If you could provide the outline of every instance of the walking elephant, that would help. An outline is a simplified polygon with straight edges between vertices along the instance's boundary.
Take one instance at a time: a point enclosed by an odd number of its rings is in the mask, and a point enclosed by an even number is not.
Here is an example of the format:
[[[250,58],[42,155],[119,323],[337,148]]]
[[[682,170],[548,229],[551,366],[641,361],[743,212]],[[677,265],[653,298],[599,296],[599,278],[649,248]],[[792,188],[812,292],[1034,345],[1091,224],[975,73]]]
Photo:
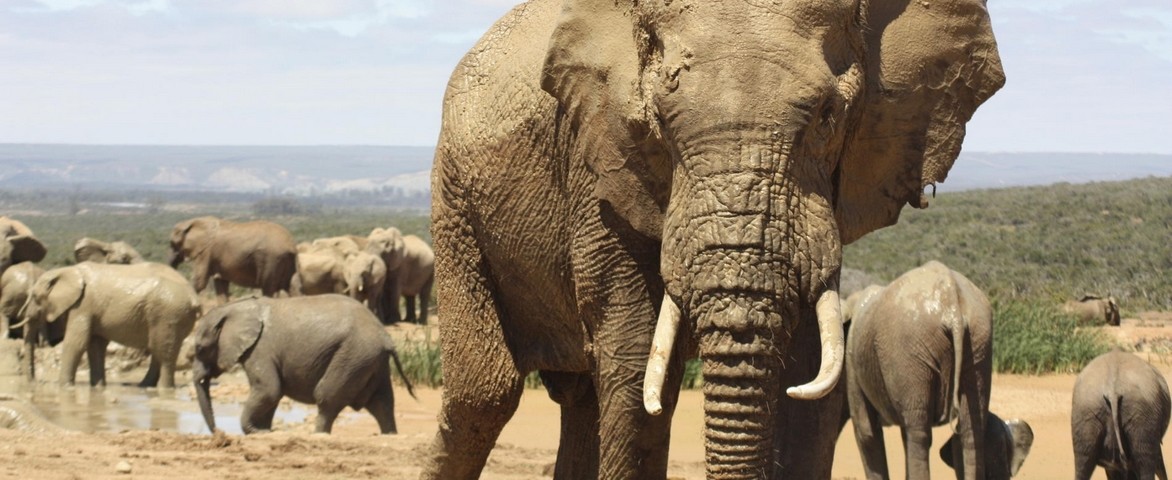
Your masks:
[[[1061,311],[1076,316],[1084,324],[1104,324],[1112,326],[1119,326],[1121,322],[1119,307],[1114,297],[1104,297],[1094,294],[1087,294],[1077,300],[1065,302],[1061,307]]]
[[[1161,448],[1161,441],[1169,425],[1171,404],[1167,382],[1161,373],[1139,357],[1126,352],[1114,351],[1099,356],[1090,362],[1079,375],[1074,386],[1071,416],[1072,436],[1075,459],[1075,479],[1089,480],[1097,466],[1103,466],[1109,479],[1168,480]]]
[[[78,263],[89,261],[98,263],[127,264],[140,263],[144,261],[143,257],[130,244],[121,241],[105,242],[87,237],[83,237],[74,244],[74,253],[75,259]]]
[[[217,307],[200,319],[196,339],[193,378],[201,411],[210,430],[215,431],[215,423],[210,397],[210,381],[238,363],[242,364],[250,385],[250,394],[243,406],[241,425],[245,434],[271,430],[272,419],[282,397],[287,396],[295,401],[318,405],[315,432],[329,433],[337,416],[343,408],[366,409],[376,418],[381,434],[396,433],[390,363],[392,359],[402,376],[402,369],[391,340],[374,314],[352,299],[341,295],[326,295],[277,299],[263,298],[245,298]],[[414,397],[411,384],[405,381],[409,392]]]
[[[432,222],[445,368],[443,407],[423,479],[476,479],[501,429],[517,407],[526,374],[537,369],[564,413],[555,478],[662,478],[666,475],[669,428],[685,358],[698,352],[703,360],[708,478],[828,478],[843,397],[833,389],[841,369],[842,340],[837,289],[843,245],[896,221],[903,206],[927,207],[925,188],[943,180],[959,152],[969,117],[1005,82],[984,0],[913,2],[907,0],[750,2],[591,0],[530,0],[503,16],[457,66],[449,82],[432,176]]]
[[[988,411],[992,372],[992,308],[985,294],[964,276],[933,260],[904,274],[883,289],[873,293],[851,321],[846,350],[847,395],[857,441],[867,478],[889,478],[882,426],[898,425],[903,433],[909,479],[928,479],[932,428],[956,420],[956,438],[950,450],[941,454],[949,457],[959,479],[1010,478],[1029,450],[1004,449],[988,450],[988,444],[1015,444],[990,436],[1022,431],[993,418]]]
[[[164,265],[152,263],[128,265],[87,263],[46,271],[35,283],[24,307],[26,327],[31,332],[39,332],[44,324],[65,324],[59,382],[72,385],[83,352],[88,358],[91,385],[105,385],[105,356],[108,343],[113,341],[131,348],[144,349],[151,355],[150,368],[139,386],[173,388],[175,365],[182,341],[192,330],[200,311],[199,297],[181,274]],[[34,378],[36,335],[26,335],[26,376]]]
[[[6,269],[0,276],[0,334],[0,338],[20,338],[25,335],[26,329],[20,326],[14,326],[12,322],[21,320],[20,311],[24,305],[33,286],[37,280],[44,272],[42,268],[31,262],[21,262]]]
[[[283,226],[267,221],[236,222],[209,216],[179,222],[172,231],[170,242],[172,253],[170,264],[175,268],[186,259],[192,262],[192,282],[197,292],[203,291],[209,280],[214,279],[215,290],[220,303],[227,302],[229,283],[251,288],[260,288],[264,296],[273,296],[280,292],[288,293],[292,276],[296,273],[297,249],[292,236]]]

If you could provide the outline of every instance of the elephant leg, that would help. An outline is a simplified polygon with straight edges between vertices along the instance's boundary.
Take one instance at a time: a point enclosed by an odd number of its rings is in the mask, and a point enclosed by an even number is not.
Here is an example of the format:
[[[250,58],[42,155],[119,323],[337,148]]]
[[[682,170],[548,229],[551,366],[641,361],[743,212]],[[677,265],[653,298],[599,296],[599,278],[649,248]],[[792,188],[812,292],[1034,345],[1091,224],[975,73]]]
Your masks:
[[[406,295],[404,297],[406,313],[405,321],[409,323],[419,323],[417,319],[416,308],[416,295]]]
[[[926,409],[917,409],[904,413],[901,431],[905,448],[907,480],[926,480],[931,478],[929,468],[930,449],[932,441],[931,423],[931,415]]]
[[[159,356],[152,353],[151,352],[148,370],[141,381],[139,382],[138,386],[142,388],[149,388],[158,386],[160,379],[160,363]],[[172,384],[169,388],[173,387],[173,381]]]
[[[418,323],[427,325],[429,316],[430,299],[432,292],[434,276],[428,279],[420,290],[418,295],[419,311],[419,319]]]
[[[388,283],[384,304],[387,306],[388,319],[389,323],[399,323],[402,319],[399,308],[399,304],[402,293],[400,282],[397,279]]]
[[[524,377],[506,344],[501,311],[494,296],[487,265],[471,238],[450,234],[436,239],[437,257],[443,256],[445,260],[437,263],[441,271],[440,293],[445,300],[446,317],[440,325],[444,364],[444,388],[441,410],[438,417],[439,428],[430,448],[430,458],[425,462],[420,480],[472,480],[478,478],[501,430],[517,409],[523,389]],[[447,222],[433,224],[433,230],[462,231],[464,223],[458,218],[445,218],[442,209],[432,215]]]
[[[91,336],[87,346],[87,355],[90,373],[90,386],[106,386],[105,369],[105,362],[106,350],[110,340],[97,336]]]
[[[559,480],[570,479],[598,479],[600,449],[598,400],[592,377],[589,373],[581,373],[542,371],[541,378],[551,398],[561,406],[561,432],[554,477]]]
[[[1123,469],[1109,468],[1105,468],[1106,474],[1108,480],[1148,480],[1145,478],[1131,475],[1129,471]]]
[[[10,338],[11,331],[10,330],[10,320],[8,316],[0,312],[0,338]]]
[[[1075,480],[1090,480],[1097,467],[1097,463],[1102,454],[1102,447],[1105,437],[1105,431],[1100,424],[1091,425],[1098,419],[1092,418],[1076,424],[1072,434],[1074,447],[1075,469]],[[1078,412],[1071,413],[1077,418]]]
[[[241,416],[241,423],[242,431],[247,434],[270,431],[275,412],[283,395],[281,390],[280,377],[275,367],[266,365],[246,365],[244,369],[248,374],[250,386],[250,393],[243,405]]]
[[[870,480],[889,479],[885,442],[882,429],[882,423],[877,410],[866,399],[860,386],[850,376],[854,372],[847,370],[848,382],[847,391],[854,431],[864,469],[865,477]]]
[[[90,331],[90,319],[78,317],[77,318],[61,319],[56,321],[69,321],[62,343],[61,366],[59,373],[59,382],[64,385],[74,385],[77,369],[80,364],[81,356],[89,349]]]
[[[388,361],[385,356],[380,360],[371,359],[352,354],[352,350],[344,346],[337,350],[314,388],[314,400],[319,409],[314,432],[321,433],[330,433],[334,421],[340,412],[351,402],[358,401],[356,409],[366,402],[360,397],[369,387],[371,381],[375,375],[380,375],[389,382],[389,367],[383,368]],[[377,362],[384,364],[374,368],[368,368],[371,362]]]
[[[376,378],[372,380],[378,383],[377,387],[373,392],[365,407],[375,418],[379,426],[380,433],[385,434],[393,434],[397,433],[397,427],[394,412],[394,398],[393,389],[388,376],[381,380]]]
[[[962,383],[962,392],[959,398],[957,432],[960,440],[959,447],[954,446],[954,458],[955,472],[958,479],[975,480],[985,478],[985,434],[984,430],[986,413],[985,401],[980,397],[979,387],[970,371],[962,373],[961,379]],[[960,448],[960,454],[958,458],[955,448]]]
[[[226,304],[229,300],[229,291],[230,283],[225,279],[221,277],[216,277],[213,281],[217,299],[220,304]]]

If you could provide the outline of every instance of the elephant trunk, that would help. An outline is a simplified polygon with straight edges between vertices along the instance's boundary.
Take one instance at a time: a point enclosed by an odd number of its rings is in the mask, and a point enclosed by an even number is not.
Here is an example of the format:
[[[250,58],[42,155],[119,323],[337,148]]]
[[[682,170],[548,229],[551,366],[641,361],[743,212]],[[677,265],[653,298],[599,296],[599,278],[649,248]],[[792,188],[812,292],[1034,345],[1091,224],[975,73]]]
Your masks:
[[[170,256],[168,261],[169,265],[173,268],[178,268],[185,258],[181,250],[173,250]]]
[[[210,396],[211,377],[208,373],[206,368],[198,361],[193,366],[193,375],[197,397],[201,413],[210,431],[214,433],[216,430],[215,421]]]

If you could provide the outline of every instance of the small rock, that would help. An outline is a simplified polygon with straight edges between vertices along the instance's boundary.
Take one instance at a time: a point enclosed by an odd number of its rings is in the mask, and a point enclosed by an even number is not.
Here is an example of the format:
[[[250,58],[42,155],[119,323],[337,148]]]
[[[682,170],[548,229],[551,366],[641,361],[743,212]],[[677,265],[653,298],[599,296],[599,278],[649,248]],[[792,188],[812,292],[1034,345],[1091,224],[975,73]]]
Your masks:
[[[128,474],[132,472],[132,467],[130,463],[126,461],[120,461],[115,467],[116,472],[123,474]]]

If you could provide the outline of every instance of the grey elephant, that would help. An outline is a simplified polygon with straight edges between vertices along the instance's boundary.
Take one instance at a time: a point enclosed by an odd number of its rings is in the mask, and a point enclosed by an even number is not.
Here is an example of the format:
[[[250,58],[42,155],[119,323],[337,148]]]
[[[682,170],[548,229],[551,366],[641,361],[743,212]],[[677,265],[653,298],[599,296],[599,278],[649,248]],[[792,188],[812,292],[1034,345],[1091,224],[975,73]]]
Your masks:
[[[1115,298],[1110,296],[1105,297],[1095,294],[1087,294],[1076,300],[1065,302],[1061,307],[1061,311],[1075,316],[1084,324],[1090,324],[1101,323],[1112,326],[1119,326],[1121,322],[1118,304]]]
[[[123,241],[105,242],[87,237],[83,237],[74,244],[74,257],[78,263],[89,261],[99,263],[126,264],[140,263],[144,261],[140,253],[129,244]]]
[[[351,298],[334,294],[286,298],[245,298],[212,309],[200,319],[196,334],[193,378],[201,411],[210,430],[216,431],[210,396],[210,382],[236,364],[241,363],[250,383],[250,394],[243,406],[241,425],[245,434],[270,430],[273,416],[282,397],[286,396],[298,402],[316,404],[319,410],[314,431],[329,434],[336,417],[343,408],[366,409],[376,418],[381,433],[396,433],[390,363],[393,359],[402,377],[402,368],[390,338],[373,313]],[[406,382],[407,390],[414,396],[410,383]]]
[[[842,337],[837,289],[843,245],[896,221],[903,206],[927,207],[925,187],[943,180],[959,152],[968,118],[1005,82],[984,1],[911,2],[907,0],[751,2],[592,0],[531,0],[502,17],[456,67],[449,82],[432,176],[432,224],[445,370],[443,408],[423,478],[475,479],[520,398],[526,373],[537,370],[564,411],[555,478],[663,478],[666,474],[669,427],[685,358],[698,352],[703,361],[708,478],[828,478],[843,397],[833,390],[841,368]]]
[[[988,409],[992,372],[992,308],[985,294],[963,275],[934,260],[904,274],[880,291],[872,290],[863,307],[855,312],[850,324],[846,351],[847,395],[856,438],[867,479],[889,478],[882,426],[899,425],[904,435],[908,479],[928,479],[932,428],[956,420],[956,439],[947,453],[959,479],[1007,478],[1019,468],[1030,445],[1022,452],[1011,448],[1008,458],[1004,449],[988,450],[989,442],[1013,445],[1014,439],[1002,441],[989,436],[1023,431],[1018,426],[992,421]]]
[[[151,357],[150,368],[139,386],[173,388],[175,365],[182,341],[192,330],[201,310],[198,296],[182,275],[165,265],[150,263],[129,265],[86,263],[46,271],[35,283],[24,307],[24,317],[30,332],[38,332],[44,324],[65,324],[59,382],[72,385],[82,355],[87,354],[91,385],[105,385],[105,353],[110,341],[134,348],[147,350]],[[26,335],[26,374],[31,380],[35,374],[36,335]]]
[[[1109,479],[1126,479],[1149,480],[1157,477],[1163,480],[1168,479],[1160,443],[1169,425],[1171,404],[1167,382],[1161,373],[1139,357],[1126,352],[1114,351],[1101,355],[1090,362],[1079,375],[1074,386],[1071,415],[1072,435],[1075,460],[1075,478],[1081,480],[1090,479],[1098,465],[1104,468]]]
[[[24,328],[19,326],[9,329],[20,320],[20,311],[27,300],[28,295],[36,281],[44,272],[42,268],[31,262],[21,262],[6,269],[0,276],[0,334],[0,338],[21,338],[24,334]]]
[[[292,236],[283,226],[267,221],[236,222],[209,216],[204,216],[180,222],[173,228],[170,239],[172,254],[170,265],[177,268],[183,261],[190,260],[192,267],[191,281],[197,292],[204,291],[209,280],[213,280],[216,293],[221,303],[227,302],[229,283],[251,288],[259,288],[264,296],[273,296],[280,292],[288,292],[292,278],[296,272],[297,250]]]

